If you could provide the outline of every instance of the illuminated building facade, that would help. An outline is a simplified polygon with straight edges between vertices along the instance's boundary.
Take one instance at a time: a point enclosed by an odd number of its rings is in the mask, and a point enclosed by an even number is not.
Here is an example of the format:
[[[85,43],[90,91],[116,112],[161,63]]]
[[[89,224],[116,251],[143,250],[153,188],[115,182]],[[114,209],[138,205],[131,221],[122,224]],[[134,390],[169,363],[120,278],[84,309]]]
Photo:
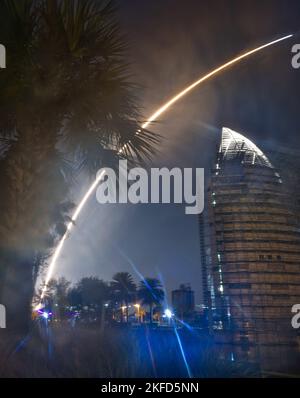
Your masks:
[[[288,205],[288,197],[279,174],[265,155],[254,143],[240,134],[227,128],[223,128],[221,142],[208,188],[206,209],[200,220],[201,259],[203,270],[203,284],[205,304],[209,310],[209,322],[211,330],[215,335],[227,335],[229,343],[233,345],[238,355],[258,361],[265,368],[288,369],[299,349],[297,331],[291,327],[291,309],[293,305],[300,302],[300,233],[294,213]]]

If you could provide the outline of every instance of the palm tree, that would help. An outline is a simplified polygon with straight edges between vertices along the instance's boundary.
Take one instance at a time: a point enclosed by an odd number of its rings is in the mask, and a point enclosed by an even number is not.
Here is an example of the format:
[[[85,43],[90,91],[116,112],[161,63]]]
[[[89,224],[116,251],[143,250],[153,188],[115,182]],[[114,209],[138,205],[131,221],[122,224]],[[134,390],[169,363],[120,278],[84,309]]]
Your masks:
[[[0,202],[0,251],[2,287],[2,301],[7,307],[7,322],[16,330],[25,328],[29,319],[30,305],[34,287],[34,276],[40,264],[40,253],[47,254],[64,231],[71,205],[67,200],[68,188],[75,171],[87,170],[91,176],[101,166],[114,165],[120,156],[119,151],[123,147],[122,157],[129,159],[141,161],[151,156],[157,137],[144,129],[137,135],[140,123],[140,112],[135,92],[136,87],[128,79],[129,72],[125,49],[126,45],[115,17],[115,7],[111,1],[35,0],[2,0],[0,4],[0,39],[7,49],[7,69],[0,70],[0,182],[2,188]]]
[[[138,291],[138,295],[141,300],[143,305],[149,305],[150,320],[151,325],[153,321],[153,309],[154,305],[158,305],[163,301],[165,296],[161,283],[158,279],[154,278],[146,278],[140,282],[139,290]]]
[[[111,286],[112,294],[115,300],[125,306],[126,317],[126,321],[128,324],[129,314],[129,304],[133,302],[136,294],[136,286],[131,275],[127,272],[119,272],[114,275],[112,279]],[[122,308],[121,317],[122,323],[124,320],[124,314]]]

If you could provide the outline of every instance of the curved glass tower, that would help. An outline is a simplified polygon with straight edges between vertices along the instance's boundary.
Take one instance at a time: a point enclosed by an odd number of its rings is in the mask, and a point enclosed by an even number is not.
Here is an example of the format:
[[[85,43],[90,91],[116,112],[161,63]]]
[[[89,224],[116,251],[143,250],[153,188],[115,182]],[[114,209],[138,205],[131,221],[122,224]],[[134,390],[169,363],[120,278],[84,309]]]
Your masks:
[[[216,336],[227,336],[227,342],[233,346],[237,356],[249,358],[260,362],[265,369],[288,369],[292,364],[293,359],[298,349],[297,332],[291,325],[292,314],[291,309],[293,305],[300,302],[300,231],[289,205],[289,199],[278,173],[264,153],[252,142],[242,135],[228,128],[223,128],[221,142],[212,174],[207,196],[208,200],[203,220],[200,224],[200,233],[202,253],[204,296],[209,312],[210,326]]]

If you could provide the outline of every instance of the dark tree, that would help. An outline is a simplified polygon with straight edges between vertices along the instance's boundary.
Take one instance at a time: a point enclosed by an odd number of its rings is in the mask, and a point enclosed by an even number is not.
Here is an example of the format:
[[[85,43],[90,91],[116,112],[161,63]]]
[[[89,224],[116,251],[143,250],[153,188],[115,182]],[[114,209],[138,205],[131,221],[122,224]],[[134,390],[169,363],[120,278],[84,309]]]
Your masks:
[[[111,288],[112,294],[115,300],[122,305],[125,305],[126,320],[128,323],[129,313],[129,304],[133,302],[136,295],[136,286],[131,275],[127,272],[119,272],[114,275],[111,284]],[[124,320],[124,311],[122,310],[121,315],[121,319],[123,323]]]
[[[139,290],[138,291],[138,295],[141,300],[143,305],[145,305],[149,306],[150,322],[151,324],[153,321],[153,307],[156,305],[160,305],[162,301],[163,301],[165,296],[161,283],[158,279],[152,278],[146,278],[140,282]]]
[[[30,317],[30,309],[35,280],[41,257],[49,253],[65,230],[72,204],[68,203],[68,188],[76,171],[84,169],[92,176],[101,166],[114,165],[120,156],[132,160],[142,160],[149,157],[157,138],[149,132],[143,130],[136,134],[140,124],[140,114],[134,86],[128,79],[129,73],[125,50],[126,45],[117,22],[114,4],[110,1],[40,0],[1,0],[0,5],[0,40],[7,48],[7,68],[0,71],[0,180],[1,186],[0,209],[0,288],[1,300],[7,307],[7,321],[11,329],[22,331],[27,328]]]

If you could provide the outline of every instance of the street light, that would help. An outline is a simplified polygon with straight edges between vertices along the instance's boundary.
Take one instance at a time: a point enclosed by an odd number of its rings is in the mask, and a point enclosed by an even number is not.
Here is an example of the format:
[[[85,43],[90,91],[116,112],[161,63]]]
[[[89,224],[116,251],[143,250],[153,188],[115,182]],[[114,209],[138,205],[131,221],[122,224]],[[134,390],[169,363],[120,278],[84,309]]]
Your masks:
[[[164,313],[164,317],[168,319],[168,323],[170,327],[171,323],[171,322],[174,316],[174,315],[170,309],[168,308],[166,309],[165,309]]]
[[[43,311],[41,314],[44,319],[47,320],[49,319],[52,314],[52,312]]]
[[[140,322],[140,305],[141,304],[137,303],[135,304],[134,305],[134,306],[137,310],[137,314],[138,322]]]
[[[49,313],[45,312],[42,314],[43,318],[47,320],[49,317]]]
[[[168,309],[165,309],[164,313],[165,317],[166,317],[170,320],[173,316],[173,314],[170,309],[166,308]]]

